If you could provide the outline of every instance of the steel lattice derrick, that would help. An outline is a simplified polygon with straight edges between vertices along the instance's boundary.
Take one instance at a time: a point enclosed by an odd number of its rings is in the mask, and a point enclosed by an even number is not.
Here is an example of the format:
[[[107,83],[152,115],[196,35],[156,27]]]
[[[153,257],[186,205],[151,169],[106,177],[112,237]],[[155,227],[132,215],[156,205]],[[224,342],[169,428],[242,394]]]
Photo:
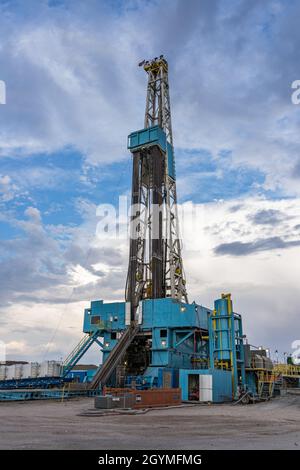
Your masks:
[[[131,232],[129,265],[126,289],[126,300],[132,302],[132,312],[136,311],[140,299],[151,298],[171,297],[180,301],[187,301],[186,284],[184,275],[178,221],[176,185],[175,174],[173,178],[168,167],[167,152],[163,152],[157,145],[133,153],[132,198]],[[168,145],[170,145],[173,153],[173,144],[167,62],[162,56],[149,62],[143,62],[144,68],[148,75],[147,93],[144,125],[145,129],[159,126],[165,133]]]

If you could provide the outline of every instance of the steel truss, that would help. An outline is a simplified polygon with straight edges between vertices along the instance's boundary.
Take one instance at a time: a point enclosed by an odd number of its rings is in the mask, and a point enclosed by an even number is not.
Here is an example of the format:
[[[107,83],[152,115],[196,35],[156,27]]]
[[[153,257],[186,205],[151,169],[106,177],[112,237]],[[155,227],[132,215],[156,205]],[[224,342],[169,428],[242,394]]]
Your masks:
[[[157,146],[150,147],[133,152],[132,200],[129,266],[126,287],[126,300],[132,303],[132,319],[134,319],[135,312],[141,299],[171,297],[178,300],[187,302],[186,284],[182,261],[178,219],[176,185],[175,177],[170,176],[167,154]],[[143,62],[144,68],[148,75],[148,80],[144,128],[149,128],[158,125],[164,130],[168,142],[173,150],[173,144],[167,62],[162,56],[149,62]]]

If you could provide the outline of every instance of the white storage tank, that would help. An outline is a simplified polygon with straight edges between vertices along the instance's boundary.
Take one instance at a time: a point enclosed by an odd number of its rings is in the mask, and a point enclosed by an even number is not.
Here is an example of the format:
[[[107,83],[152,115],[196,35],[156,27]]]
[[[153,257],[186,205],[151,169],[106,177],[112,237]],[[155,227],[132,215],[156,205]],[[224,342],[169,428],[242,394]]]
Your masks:
[[[52,374],[51,363],[51,361],[45,361],[41,363],[40,372],[40,376],[44,377],[53,375]]]
[[[40,366],[39,362],[33,362],[26,364],[13,364],[8,366],[4,364],[0,364],[0,380],[6,380],[26,378],[35,378],[39,376]]]
[[[24,365],[22,364],[15,364],[13,365],[7,366],[7,371],[6,378],[7,380],[14,379],[21,379],[23,375],[23,369]]]
[[[22,377],[25,378],[30,378],[31,376],[31,365],[29,364],[24,364],[22,373],[23,371]]]
[[[5,380],[7,375],[7,366],[2,364],[1,366],[0,364],[0,380]]]
[[[39,376],[40,368],[40,364],[37,362],[32,362],[31,365],[31,377],[34,378],[38,377]]]
[[[60,376],[61,372],[61,363],[56,361],[54,361],[53,366],[53,376],[57,376],[56,377]]]
[[[17,379],[21,379],[23,375],[23,371],[24,365],[22,364],[16,364],[14,365],[15,369],[15,373],[14,378]]]
[[[23,367],[23,378],[35,378],[39,376],[39,372],[40,366],[38,362],[32,362],[28,364],[25,364]]]
[[[6,373],[6,379],[9,380],[14,378],[14,375],[15,369],[14,365],[9,365],[11,366],[7,366]]]
[[[60,375],[61,365],[59,362],[55,361],[44,361],[41,365],[40,372],[40,376],[45,377],[61,376]]]

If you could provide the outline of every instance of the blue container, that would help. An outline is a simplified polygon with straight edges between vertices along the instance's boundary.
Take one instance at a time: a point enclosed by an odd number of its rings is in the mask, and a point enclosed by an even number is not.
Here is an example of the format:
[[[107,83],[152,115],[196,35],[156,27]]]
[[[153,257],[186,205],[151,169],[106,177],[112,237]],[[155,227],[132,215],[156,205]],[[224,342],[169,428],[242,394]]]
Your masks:
[[[217,316],[216,323],[217,339],[218,359],[230,361],[230,352],[232,347],[231,342],[231,330],[230,321],[232,321],[230,314],[228,310],[228,302],[227,298],[223,298],[215,301],[215,308]]]
[[[144,129],[131,133],[128,137],[128,143],[127,147],[132,151],[135,151],[142,147],[157,145],[166,153],[167,145],[166,136],[165,132],[161,128],[159,125]]]
[[[167,141],[165,132],[164,132],[159,125],[144,129],[131,133],[128,137],[128,143],[127,147],[133,152],[145,147],[149,147],[154,145],[158,145],[162,151],[167,153],[168,171],[169,176],[175,179],[175,164],[173,148],[171,144]]]
[[[210,401],[214,403],[219,403],[233,400],[232,391],[232,376],[231,372],[218,369],[207,369],[203,370],[189,369],[179,369],[179,387],[181,388],[183,401],[188,401],[189,397],[189,376],[199,375],[199,401],[202,401],[201,397],[205,396],[203,401]],[[203,390],[201,387],[201,376],[210,376],[211,388],[207,388],[206,384]]]
[[[168,167],[168,172],[169,176],[173,178],[175,181],[175,164],[173,148],[169,142],[167,142],[167,149]]]

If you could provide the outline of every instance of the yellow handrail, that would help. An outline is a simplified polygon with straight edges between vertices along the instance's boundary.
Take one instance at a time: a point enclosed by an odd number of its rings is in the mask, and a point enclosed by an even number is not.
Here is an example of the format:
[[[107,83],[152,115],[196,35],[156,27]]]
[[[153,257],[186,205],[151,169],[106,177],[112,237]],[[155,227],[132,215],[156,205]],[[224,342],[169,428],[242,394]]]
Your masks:
[[[300,378],[300,366],[296,365],[284,364],[275,364],[274,367],[274,371],[283,375],[288,376],[299,376]]]

